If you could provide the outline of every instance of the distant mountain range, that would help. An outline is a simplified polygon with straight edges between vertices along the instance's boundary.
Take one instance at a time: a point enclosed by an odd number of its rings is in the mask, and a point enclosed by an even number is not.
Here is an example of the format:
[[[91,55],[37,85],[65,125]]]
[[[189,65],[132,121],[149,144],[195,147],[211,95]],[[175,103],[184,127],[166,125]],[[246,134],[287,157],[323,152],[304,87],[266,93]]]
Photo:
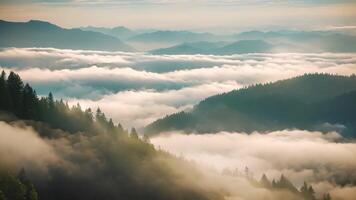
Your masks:
[[[207,98],[194,107],[192,111],[186,112],[182,112],[167,116],[152,123],[145,128],[146,134],[156,134],[162,132],[176,130],[180,130],[199,133],[225,131],[234,131],[243,132],[262,131],[260,132],[295,128],[301,129],[325,131],[336,130],[340,131],[344,136],[356,138],[356,122],[356,76],[341,76],[322,74],[309,74],[290,79],[275,82],[266,84],[260,84]]]
[[[278,45],[282,44],[287,45],[292,45],[292,47],[289,47],[291,51],[314,52],[356,52],[356,35],[349,35],[328,31],[271,31],[267,32],[255,31],[250,31],[237,34],[233,37],[238,40],[264,40],[271,43]],[[283,47],[279,50],[289,50]]]
[[[145,33],[141,34],[133,37],[129,39],[130,41],[143,42],[158,42],[156,43],[167,42],[169,43],[174,42],[180,42],[178,43],[184,42],[188,42],[207,41],[216,40],[216,36],[210,33],[198,33],[187,31],[155,31],[157,32]]]
[[[98,27],[89,26],[87,27],[79,28],[85,31],[91,31],[98,32],[115,37],[120,38],[118,39],[124,40],[130,38],[139,34],[139,33],[135,31],[122,26],[120,26],[112,28]]]
[[[0,47],[47,47],[71,49],[97,50],[118,51],[145,51],[154,54],[203,54],[226,55],[246,53],[261,53],[298,52],[307,53],[330,52],[356,52],[356,36],[343,34],[329,31],[271,31],[267,32],[255,31],[243,32],[238,34],[224,35],[218,35],[210,33],[202,33],[187,31],[153,30],[132,30],[122,26],[112,28],[96,27],[89,26],[76,29],[66,29],[50,23],[41,21],[33,20],[26,22],[9,22],[0,20]]]
[[[0,47],[49,47],[67,49],[99,50],[114,51],[133,51],[134,49],[117,38],[97,32],[89,31],[85,31],[78,29],[66,29],[47,22],[33,20],[26,22],[9,22],[0,20]]]
[[[356,52],[356,36],[344,35],[336,33],[326,32],[290,32],[286,31],[274,32],[268,32],[252,31],[250,32],[245,32],[229,37],[225,37],[225,46],[218,46],[223,42],[210,42],[211,46],[207,46],[204,42],[178,44],[170,47],[157,49],[150,51],[151,54],[156,54],[203,54],[226,55],[248,53],[283,53],[287,52],[300,53],[309,53],[332,52],[337,53]],[[214,43],[216,47],[212,47]]]
[[[204,42],[190,43],[186,43],[168,48],[159,49],[151,51],[150,53],[155,54],[166,54],[170,55],[179,54],[202,54],[225,55],[237,54],[250,53],[263,53],[272,52],[274,47],[273,45],[266,42],[262,40],[242,40],[235,42],[226,44],[226,42]]]

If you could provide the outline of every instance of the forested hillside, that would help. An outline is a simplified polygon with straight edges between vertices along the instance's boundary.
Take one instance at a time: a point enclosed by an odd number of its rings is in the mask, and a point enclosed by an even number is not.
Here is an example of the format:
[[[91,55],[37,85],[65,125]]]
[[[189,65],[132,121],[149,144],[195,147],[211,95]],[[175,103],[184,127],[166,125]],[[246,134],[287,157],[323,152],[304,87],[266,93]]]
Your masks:
[[[227,93],[213,96],[202,101],[190,112],[182,112],[168,116],[153,123],[146,127],[146,132],[150,134],[164,131],[175,130],[184,130],[190,132],[242,131],[246,132],[259,131],[268,131],[297,128],[302,129],[328,131],[331,127],[338,128],[345,136],[356,137],[353,130],[356,130],[356,118],[354,113],[356,113],[356,76],[343,76],[324,74],[308,74],[286,80],[278,81],[274,83],[259,84]]]
[[[211,200],[222,199],[222,193],[213,188],[206,188],[189,179],[193,176],[200,176],[199,172],[193,164],[164,152],[155,150],[146,137],[140,138],[134,127],[129,133],[120,124],[116,125],[98,109],[94,115],[90,109],[83,111],[79,104],[72,107],[62,100],[54,100],[53,95],[39,98],[29,84],[24,84],[19,76],[12,72],[7,76],[3,71],[0,80],[0,100],[1,120],[0,125],[5,134],[12,138],[19,137],[18,141],[11,141],[25,144],[16,147],[16,152],[10,157],[1,158],[0,169],[0,200],[31,200],[44,199],[48,200],[107,199],[190,199],[194,200],[213,199]],[[25,151],[28,146],[34,148],[43,144],[48,149],[40,151],[38,157],[33,157],[29,160],[19,160],[14,164],[12,158]],[[42,163],[43,156],[50,152],[54,153],[55,160],[45,164],[41,164],[41,169],[27,163]],[[39,134],[42,139],[37,139],[32,130]],[[24,133],[28,139],[21,139]],[[31,145],[32,140],[37,142]],[[22,157],[26,157],[26,151]],[[25,174],[25,169],[29,178]]]

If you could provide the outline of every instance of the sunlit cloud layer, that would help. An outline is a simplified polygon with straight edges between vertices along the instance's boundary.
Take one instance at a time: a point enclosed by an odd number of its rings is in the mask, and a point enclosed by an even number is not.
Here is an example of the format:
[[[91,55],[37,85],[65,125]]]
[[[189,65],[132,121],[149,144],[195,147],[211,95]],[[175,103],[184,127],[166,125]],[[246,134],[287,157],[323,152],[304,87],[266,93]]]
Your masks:
[[[152,55],[141,53],[130,53],[97,51],[63,50],[48,48],[9,48],[0,51],[0,66],[7,71],[13,70],[20,74],[23,79],[34,87],[39,95],[46,95],[50,92],[54,93],[55,97],[69,100],[71,104],[80,103],[85,107],[101,107],[108,116],[113,118],[117,122],[121,122],[125,125],[141,127],[159,118],[169,114],[190,108],[201,100],[209,96],[257,83],[264,83],[292,77],[306,73],[330,73],[344,75],[350,75],[356,72],[356,54],[334,54],[330,53],[314,54],[298,54],[294,53],[282,54],[249,54],[226,56],[200,55]]]

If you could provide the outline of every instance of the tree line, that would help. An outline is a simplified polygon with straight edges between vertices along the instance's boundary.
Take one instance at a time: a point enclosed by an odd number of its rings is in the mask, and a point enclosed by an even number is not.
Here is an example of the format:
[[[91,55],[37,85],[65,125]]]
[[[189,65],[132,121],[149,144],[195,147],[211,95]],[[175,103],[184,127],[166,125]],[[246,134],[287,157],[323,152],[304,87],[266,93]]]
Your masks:
[[[229,176],[246,178],[251,184],[257,187],[260,187],[265,188],[271,190],[287,190],[306,200],[318,200],[315,195],[315,192],[312,186],[308,184],[304,181],[303,185],[302,185],[299,190],[296,186],[295,188],[294,184],[284,175],[282,173],[279,179],[273,179],[271,182],[268,178],[264,173],[261,177],[259,181],[254,178],[253,172],[251,172],[247,166],[244,170],[245,171],[241,172],[237,169],[233,170],[226,168],[222,171],[222,175]],[[331,200],[331,197],[329,193],[325,193],[319,200]]]
[[[24,84],[20,76],[14,72],[10,72],[8,76],[3,70],[0,77],[0,109],[9,113],[14,114],[17,118],[44,122],[50,125],[54,128],[62,129],[74,133],[78,132],[93,133],[103,132],[129,135],[128,131],[124,129],[120,123],[115,125],[112,119],[106,117],[99,107],[94,113],[90,108],[83,110],[79,103],[71,107],[64,100],[55,100],[52,93],[45,97],[39,97],[36,92],[28,83]],[[131,134],[132,137],[138,137],[136,130],[132,127]]]

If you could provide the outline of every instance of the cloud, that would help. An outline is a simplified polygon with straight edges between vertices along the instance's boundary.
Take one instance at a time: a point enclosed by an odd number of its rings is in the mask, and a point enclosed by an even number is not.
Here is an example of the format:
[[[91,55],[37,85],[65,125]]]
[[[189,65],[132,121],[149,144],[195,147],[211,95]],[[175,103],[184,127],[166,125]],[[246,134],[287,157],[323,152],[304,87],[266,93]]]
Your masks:
[[[180,199],[184,197],[191,200],[191,194],[195,197],[202,195],[208,199],[218,199],[220,194],[225,195],[228,200],[280,200],[284,199],[301,200],[299,197],[290,192],[282,190],[271,190],[257,187],[242,177],[235,177],[225,176],[216,171],[209,169],[208,165],[202,166],[156,152],[152,156],[146,148],[152,148],[141,146],[138,150],[132,142],[117,135],[100,134],[89,136],[85,134],[69,134],[58,130],[46,129],[53,137],[46,139],[38,137],[39,133],[24,124],[33,122],[15,122],[22,124],[21,128],[0,122],[0,126],[6,133],[0,132],[0,164],[18,168],[25,167],[28,176],[35,185],[41,197],[45,197],[47,192],[59,199],[75,199],[79,197],[87,199],[98,199],[107,198],[114,199],[126,197],[130,199],[139,199],[149,197],[153,199]],[[316,133],[303,133],[289,137],[287,133],[281,132],[272,135],[280,141],[291,142],[306,141],[326,143],[339,140],[340,136],[334,133],[323,135]],[[236,141],[232,136],[224,141],[217,141],[215,145],[221,147],[207,148],[212,143],[202,137],[200,142],[201,146],[189,147],[185,151],[201,149],[196,155],[206,152],[212,156],[211,163],[217,161],[215,156],[220,154],[217,150],[222,148],[224,144],[231,144]],[[354,194],[354,187],[344,187],[323,183],[322,187],[315,187],[321,191],[331,191],[332,196],[347,200]],[[223,150],[229,156],[229,147],[225,146]],[[182,140],[177,138],[177,145],[182,145]],[[187,145],[195,144],[188,138]],[[257,139],[256,144],[261,145],[261,139]],[[42,165],[34,165],[34,162],[41,162]],[[41,124],[37,128],[41,133]],[[146,156],[141,156],[144,150]],[[145,197],[135,196],[139,194]]]
[[[0,167],[7,167],[12,168],[25,167],[30,169],[37,168],[42,170],[46,170],[47,166],[52,163],[60,161],[59,160],[53,148],[45,141],[39,137],[37,133],[33,129],[29,127],[23,128],[12,126],[4,122],[0,121],[0,159],[1,157]]]
[[[161,148],[177,155],[181,155],[187,158],[195,161],[203,166],[208,166],[213,167],[219,170],[226,168],[243,170],[247,166],[254,174],[255,178],[259,179],[264,172],[270,179],[279,177],[282,172],[289,178],[299,187],[304,181],[311,183],[317,187],[321,194],[327,192],[331,192],[335,197],[340,195],[340,199],[348,199],[337,192],[344,194],[356,192],[354,186],[356,179],[356,162],[353,158],[356,151],[356,144],[352,141],[345,141],[337,132],[332,132],[325,134],[318,132],[311,132],[300,130],[286,130],[266,133],[260,133],[256,132],[249,135],[244,133],[230,133],[226,132],[216,133],[210,133],[198,135],[186,135],[181,132],[172,132],[161,134],[161,136],[154,137],[150,140],[155,146]],[[350,187],[343,187],[351,183]]]
[[[7,71],[13,70],[21,75],[25,82],[29,82],[36,90],[39,95],[46,95],[52,91],[56,98],[62,98],[73,103],[79,102],[85,106],[102,107],[109,117],[128,126],[142,126],[158,118],[168,114],[189,108],[206,97],[252,84],[269,82],[289,78],[306,73],[330,73],[344,75],[356,74],[356,54],[335,54],[331,53],[309,54],[292,53],[276,54],[248,54],[225,56],[203,55],[152,55],[141,53],[131,53],[96,51],[65,50],[46,48],[9,48],[0,50],[0,66]]]
[[[137,91],[133,90],[119,92],[115,94],[103,96],[101,99],[97,100],[74,99],[70,99],[69,103],[73,105],[79,102],[84,109],[88,107],[95,108],[100,107],[109,117],[113,118],[114,121],[122,123],[126,126],[131,126],[142,127],[153,121],[166,115],[191,108],[195,104],[199,102],[200,100],[215,94],[229,91],[241,86],[233,82],[228,82],[230,81],[221,83],[215,82],[190,87],[186,87],[176,90],[171,90],[159,91],[151,89],[147,90],[141,90]]]

